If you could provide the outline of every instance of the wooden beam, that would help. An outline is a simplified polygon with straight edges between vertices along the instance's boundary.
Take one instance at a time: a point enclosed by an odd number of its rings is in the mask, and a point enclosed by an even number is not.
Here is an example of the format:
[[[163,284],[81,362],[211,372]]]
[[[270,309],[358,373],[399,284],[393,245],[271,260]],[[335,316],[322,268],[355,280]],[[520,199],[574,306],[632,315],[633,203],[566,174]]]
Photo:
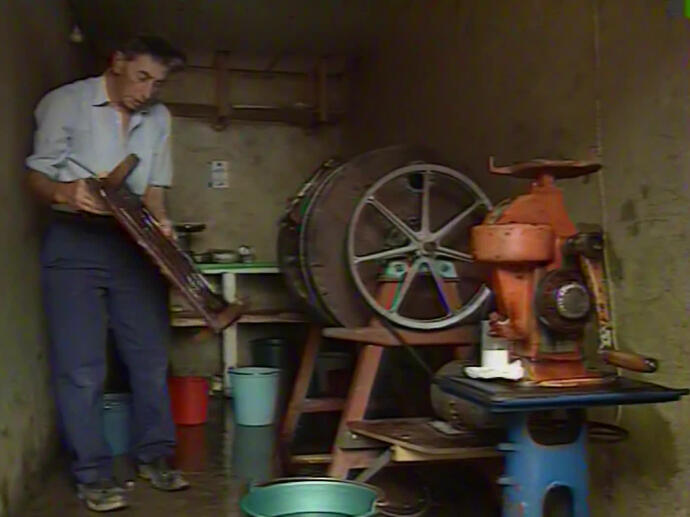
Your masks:
[[[228,70],[230,74],[238,74],[250,76],[255,75],[261,77],[270,77],[283,76],[288,77],[308,79],[313,75],[313,71],[294,71],[275,69],[270,70],[262,69],[237,68],[229,67]],[[216,67],[212,67],[200,65],[186,65],[184,70],[195,70],[203,72],[214,71]],[[327,77],[333,79],[345,79],[345,72],[332,72],[327,74]]]
[[[283,54],[281,53],[275,56],[270,60],[268,64],[264,70],[266,72],[271,72],[277,65],[279,61],[283,58]]]
[[[216,108],[213,105],[207,104],[181,103],[177,102],[165,102],[166,107],[170,110],[171,114],[176,117],[187,118],[199,118],[209,120],[213,119],[217,112]]]
[[[275,106],[243,106],[233,105],[226,119],[253,122],[275,122],[308,127],[313,126],[317,120],[317,116],[313,108],[299,108]],[[218,112],[215,106],[204,104],[165,102],[173,116],[184,118],[198,118],[208,120],[214,120]],[[342,112],[330,116],[329,123],[335,123],[342,118]]]
[[[302,408],[302,413],[308,413],[331,412],[343,410],[345,403],[345,398],[318,398],[316,399],[305,399]]]
[[[332,455],[328,453],[324,454],[306,454],[294,455],[290,457],[291,463],[298,464],[305,464],[309,465],[320,464],[329,464],[332,459]]]
[[[316,76],[316,100],[318,119],[318,123],[325,123],[329,120],[328,105],[327,76],[327,60],[322,57],[317,61]]]
[[[500,457],[504,455],[494,447],[469,447],[463,450],[456,450],[438,454],[426,453],[412,450],[396,444],[393,448],[393,461],[398,463],[407,462],[418,462],[462,460],[466,459],[485,458]]]
[[[469,345],[478,343],[480,339],[478,327],[474,325],[465,325],[443,330],[430,332],[397,329],[407,345],[414,346]],[[326,337],[355,342],[383,346],[401,346],[395,335],[383,327],[363,327],[361,328],[325,328],[322,334]]]
[[[216,113],[213,124],[214,129],[219,131],[225,129],[229,123],[232,109],[228,96],[229,94],[229,52],[217,52],[215,56],[216,88],[215,92],[216,96]]]

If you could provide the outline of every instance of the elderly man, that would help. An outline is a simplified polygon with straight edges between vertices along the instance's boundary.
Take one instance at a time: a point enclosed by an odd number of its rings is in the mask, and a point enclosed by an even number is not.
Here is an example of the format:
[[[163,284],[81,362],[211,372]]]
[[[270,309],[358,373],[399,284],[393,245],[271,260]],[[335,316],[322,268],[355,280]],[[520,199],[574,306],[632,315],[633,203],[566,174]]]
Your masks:
[[[169,325],[165,284],[152,263],[115,222],[100,198],[92,194],[84,180],[91,175],[76,163],[97,171],[109,171],[129,153],[134,153],[142,160],[127,179],[127,187],[139,196],[156,217],[169,237],[173,233],[165,208],[164,193],[172,178],[169,111],[155,100],[157,92],[170,73],[183,65],[185,57],[168,43],[157,37],[137,37],[116,51],[105,74],[60,87],[46,95],[37,106],[34,151],[27,159],[29,188],[52,209],[53,219],[46,235],[41,254],[43,292],[51,342],[51,356],[58,412],[65,438],[73,458],[72,471],[76,479],[78,495],[92,511],[109,511],[128,506],[124,490],[113,482],[111,452],[103,434],[102,403],[106,365],[106,335],[109,328],[113,330],[119,354],[128,368],[133,400],[132,454],[140,476],[162,490],[179,490],[189,485],[168,463],[176,445],[166,380]]]

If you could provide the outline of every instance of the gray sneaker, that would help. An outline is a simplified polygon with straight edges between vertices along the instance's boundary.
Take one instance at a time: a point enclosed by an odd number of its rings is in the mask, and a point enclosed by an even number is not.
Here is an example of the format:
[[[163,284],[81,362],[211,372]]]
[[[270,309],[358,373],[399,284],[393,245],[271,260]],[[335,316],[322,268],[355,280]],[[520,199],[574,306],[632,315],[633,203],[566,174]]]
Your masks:
[[[93,483],[77,485],[77,496],[84,502],[88,509],[97,512],[108,512],[126,508],[128,504],[127,500],[123,493],[123,490],[110,480],[103,480]]]
[[[180,472],[171,468],[166,458],[161,458],[150,463],[143,463],[138,465],[138,473],[141,478],[149,480],[154,488],[165,491],[173,491],[184,490],[190,486],[189,482],[182,476]]]

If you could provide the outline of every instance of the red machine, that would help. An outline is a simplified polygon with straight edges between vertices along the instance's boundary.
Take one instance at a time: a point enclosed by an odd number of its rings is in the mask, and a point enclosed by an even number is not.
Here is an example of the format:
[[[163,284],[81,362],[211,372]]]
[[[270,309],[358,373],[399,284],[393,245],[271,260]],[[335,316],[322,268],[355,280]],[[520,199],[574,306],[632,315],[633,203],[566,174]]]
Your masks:
[[[584,330],[594,310],[599,328],[599,354],[609,364],[641,372],[653,372],[657,369],[656,360],[615,350],[602,263],[603,238],[600,232],[579,233],[566,211],[561,190],[555,186],[555,179],[578,177],[598,171],[602,166],[594,162],[536,160],[507,167],[495,167],[492,158],[489,165],[491,173],[533,180],[529,192],[500,204],[491,211],[482,223],[472,228],[472,250],[476,260],[491,265],[491,286],[495,295],[498,312],[491,315],[490,334],[511,341],[511,358],[521,360],[525,373],[522,380],[552,386],[563,386],[603,382],[604,376],[585,367],[583,354]]]

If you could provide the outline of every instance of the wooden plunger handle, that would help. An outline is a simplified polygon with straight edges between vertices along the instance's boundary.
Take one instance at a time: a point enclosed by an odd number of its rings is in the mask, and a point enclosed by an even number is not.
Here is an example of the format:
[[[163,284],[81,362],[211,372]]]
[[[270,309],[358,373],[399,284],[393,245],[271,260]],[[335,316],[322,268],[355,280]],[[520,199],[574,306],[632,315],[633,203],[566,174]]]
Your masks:
[[[602,350],[600,353],[605,362],[611,365],[638,372],[647,373],[652,373],[658,370],[658,363],[656,359],[651,358],[628,352],[606,349],[608,350]]]

